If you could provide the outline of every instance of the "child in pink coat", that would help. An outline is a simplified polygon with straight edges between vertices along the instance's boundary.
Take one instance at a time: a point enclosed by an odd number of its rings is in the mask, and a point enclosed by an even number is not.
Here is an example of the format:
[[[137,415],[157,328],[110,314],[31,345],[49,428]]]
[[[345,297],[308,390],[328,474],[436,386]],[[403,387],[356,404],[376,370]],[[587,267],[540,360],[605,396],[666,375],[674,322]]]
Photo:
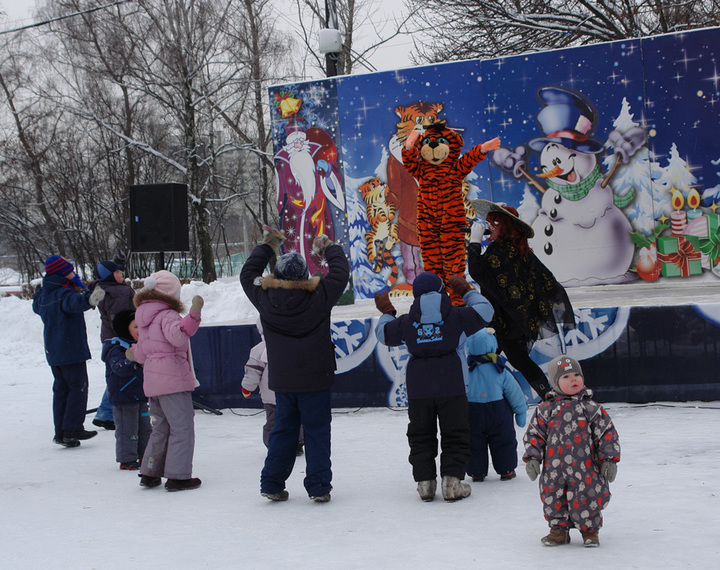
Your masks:
[[[204,302],[201,296],[193,297],[189,314],[183,318],[179,314],[185,310],[179,299],[181,287],[179,279],[172,273],[162,270],[153,274],[145,280],[145,289],[135,296],[134,303],[137,308],[135,319],[139,329],[139,340],[133,349],[128,349],[128,357],[143,365],[144,375],[144,391],[149,400],[149,408],[152,424],[152,432],[142,461],[140,486],[155,487],[161,484],[161,476],[167,477],[165,488],[169,491],[175,491],[195,489],[201,485],[201,479],[192,477],[192,462],[194,451],[194,409],[191,394],[197,384],[192,365],[189,339],[197,332],[200,322],[200,313]]]

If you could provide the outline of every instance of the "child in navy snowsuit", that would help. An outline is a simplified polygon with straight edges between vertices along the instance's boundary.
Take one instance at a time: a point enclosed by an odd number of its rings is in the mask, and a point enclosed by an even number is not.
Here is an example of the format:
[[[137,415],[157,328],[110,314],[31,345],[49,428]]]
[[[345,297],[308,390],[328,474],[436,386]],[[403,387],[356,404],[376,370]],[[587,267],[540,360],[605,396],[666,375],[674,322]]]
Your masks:
[[[124,310],[117,313],[112,320],[112,326],[117,336],[104,340],[101,358],[106,365],[106,375],[107,391],[116,427],[115,433],[116,445],[116,460],[124,470],[138,470],[151,433],[151,427],[148,409],[148,400],[143,391],[143,369],[138,363],[127,359],[126,352],[138,339],[138,328],[136,323],[134,310]]]
[[[473,481],[483,481],[489,472],[488,447],[491,455],[494,469],[501,476],[501,480],[510,480],[516,476],[515,471],[517,464],[517,442],[513,420],[513,413],[518,427],[525,426],[527,409],[526,399],[518,383],[509,371],[504,367],[502,358],[497,355],[498,345],[495,336],[487,329],[483,329],[468,337],[466,345],[468,354],[467,358],[469,369],[467,392],[469,404],[470,442],[470,458],[467,464],[466,471]]]
[[[442,478],[442,496],[447,501],[454,501],[470,495],[470,485],[462,483],[469,454],[468,404],[465,389],[467,370],[464,359],[464,344],[466,336],[484,328],[493,315],[493,308],[481,294],[470,287],[463,277],[455,275],[450,278],[450,284],[456,294],[462,297],[467,306],[461,307],[453,306],[440,277],[430,272],[425,272],[416,277],[413,284],[414,301],[408,314],[395,318],[395,311],[387,292],[375,294],[376,306],[382,313],[375,331],[379,342],[391,346],[406,345],[410,356],[406,373],[409,423],[407,433],[410,450],[409,458],[421,500],[432,501],[435,495],[437,470],[436,461],[438,450],[437,426],[439,420],[441,439],[440,474]]]
[[[75,272],[72,264],[61,255],[51,255],[45,262],[45,273],[42,286],[35,294],[32,305],[33,311],[41,316],[44,326],[44,343],[46,358],[54,376],[53,392],[54,442],[65,447],[78,447],[81,441],[98,435],[96,431],[84,429],[88,395],[88,379],[86,363],[91,357],[87,341],[86,327],[83,312],[96,307],[106,294],[101,288],[90,293]]]
[[[546,547],[570,543],[569,530],[574,527],[580,530],[586,547],[599,546],[598,533],[603,521],[601,512],[611,498],[609,485],[615,478],[620,457],[620,448],[617,431],[604,408],[592,400],[592,392],[585,388],[581,367],[575,359],[562,354],[549,362],[548,369],[550,383],[553,389],[537,407],[524,436],[526,471],[532,481],[540,475],[539,485],[545,518],[550,526],[550,533],[540,540]]]

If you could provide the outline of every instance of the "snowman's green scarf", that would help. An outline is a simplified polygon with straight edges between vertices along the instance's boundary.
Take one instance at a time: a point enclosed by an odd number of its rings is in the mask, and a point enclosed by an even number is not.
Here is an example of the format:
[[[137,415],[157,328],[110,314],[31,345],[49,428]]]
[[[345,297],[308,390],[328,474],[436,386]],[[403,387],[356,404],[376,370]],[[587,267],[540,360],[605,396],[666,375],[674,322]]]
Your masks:
[[[587,178],[572,186],[563,185],[559,185],[548,179],[546,182],[551,188],[555,190],[564,198],[571,201],[577,201],[588,195],[589,191],[602,176],[598,164],[592,171]],[[630,188],[624,195],[620,196],[613,194],[613,201],[616,207],[623,208],[627,206],[634,199],[634,188]]]

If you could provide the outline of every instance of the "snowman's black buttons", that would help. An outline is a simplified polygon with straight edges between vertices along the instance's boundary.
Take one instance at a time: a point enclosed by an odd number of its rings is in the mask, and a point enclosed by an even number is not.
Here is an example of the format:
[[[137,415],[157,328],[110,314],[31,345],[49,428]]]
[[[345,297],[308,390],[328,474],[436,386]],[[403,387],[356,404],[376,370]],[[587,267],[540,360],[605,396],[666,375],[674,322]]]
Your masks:
[[[547,255],[551,255],[553,251],[553,248],[551,243],[546,243],[544,247],[544,251]]]
[[[550,218],[555,219],[556,219],[558,214],[556,209],[552,209],[550,212]]]
[[[548,224],[544,229],[544,231],[545,235],[549,237],[550,236],[553,234],[553,228],[552,224]]]
[[[554,201],[556,204],[560,204],[562,200],[562,197],[559,193],[554,196]]]

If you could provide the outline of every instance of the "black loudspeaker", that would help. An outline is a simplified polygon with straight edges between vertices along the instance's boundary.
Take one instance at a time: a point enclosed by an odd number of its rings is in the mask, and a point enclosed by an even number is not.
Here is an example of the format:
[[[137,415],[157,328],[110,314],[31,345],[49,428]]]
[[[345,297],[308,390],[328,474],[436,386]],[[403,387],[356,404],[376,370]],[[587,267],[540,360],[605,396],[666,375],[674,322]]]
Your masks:
[[[189,250],[187,185],[183,184],[130,185],[131,243],[132,252],[162,252],[185,251]]]

